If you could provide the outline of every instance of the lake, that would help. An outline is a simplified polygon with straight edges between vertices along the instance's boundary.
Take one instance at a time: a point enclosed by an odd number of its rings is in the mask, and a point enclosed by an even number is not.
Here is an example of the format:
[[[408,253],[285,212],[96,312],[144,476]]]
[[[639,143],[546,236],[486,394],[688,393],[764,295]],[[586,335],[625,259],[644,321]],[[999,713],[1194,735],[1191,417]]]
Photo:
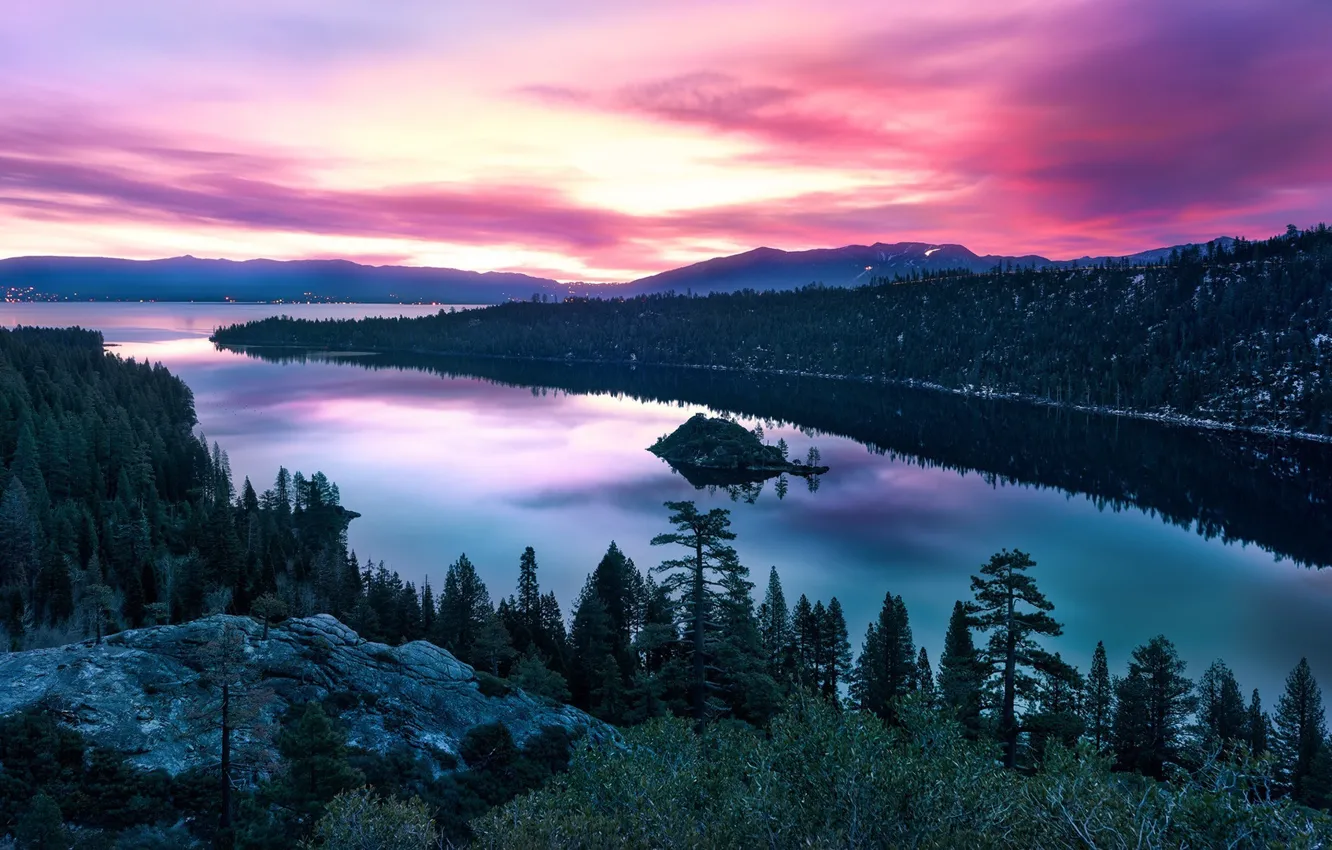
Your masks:
[[[731,509],[737,549],[762,597],[769,566],[777,565],[789,598],[840,599],[857,642],[889,591],[905,597],[914,631],[936,665],[953,600],[969,595],[969,576],[999,548],[1023,548],[1039,563],[1033,572],[1066,629],[1047,645],[1086,671],[1097,640],[1104,640],[1113,672],[1121,672],[1132,648],[1160,632],[1175,641],[1194,679],[1217,656],[1232,665],[1245,691],[1258,686],[1270,710],[1288,671],[1305,654],[1325,687],[1332,681],[1332,571],[1317,568],[1332,562],[1332,446],[1092,416],[917,390],[716,372],[374,356],[319,357],[290,352],[219,352],[205,339],[214,326],[283,313],[308,317],[420,315],[440,308],[382,305],[4,304],[2,323],[100,328],[122,356],[162,362],[193,388],[201,430],[227,450],[237,483],[246,475],[262,491],[281,465],[308,474],[321,470],[340,486],[344,505],[364,515],[351,525],[350,542],[360,558],[381,559],[408,579],[440,588],[447,565],[466,551],[497,599],[512,592],[523,547],[536,547],[543,589],[555,591],[565,612],[612,539],[644,568],[662,559],[647,541],[666,528],[663,500],[687,499]],[[723,490],[698,490],[644,449],[698,411],[725,412],[788,443],[795,458],[815,446],[830,469],[813,492],[798,478],[779,499],[772,481],[750,503]]]

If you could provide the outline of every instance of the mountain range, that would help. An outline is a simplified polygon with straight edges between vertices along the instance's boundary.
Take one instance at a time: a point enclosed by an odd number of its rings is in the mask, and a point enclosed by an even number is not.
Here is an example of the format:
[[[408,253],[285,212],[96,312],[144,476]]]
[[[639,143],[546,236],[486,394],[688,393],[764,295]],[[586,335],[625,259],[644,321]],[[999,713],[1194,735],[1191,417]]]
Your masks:
[[[855,286],[883,277],[961,269],[979,272],[1006,265],[1043,267],[1098,263],[1110,257],[1085,257],[1074,260],[1053,260],[1035,255],[978,255],[959,244],[903,242],[796,251],[762,247],[734,255],[715,258],[625,283],[605,284],[569,283],[512,272],[478,272],[444,268],[361,265],[347,260],[239,261],[185,257],[145,261],[104,258],[60,257],[22,257],[0,260],[0,296],[12,300],[305,301],[342,301],[384,303],[492,303],[529,299],[535,294],[558,297],[573,295],[623,296],[667,292],[702,294],[743,290],[791,290],[813,282],[831,286]],[[1184,246],[1170,246],[1127,256],[1135,264],[1155,261]]]

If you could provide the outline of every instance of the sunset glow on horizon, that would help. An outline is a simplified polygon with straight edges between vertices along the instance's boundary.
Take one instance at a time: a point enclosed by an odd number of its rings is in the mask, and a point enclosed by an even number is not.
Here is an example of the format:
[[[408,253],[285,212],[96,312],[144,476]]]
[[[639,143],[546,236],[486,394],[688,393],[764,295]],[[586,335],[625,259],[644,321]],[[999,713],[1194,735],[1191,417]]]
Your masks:
[[[738,0],[731,2],[615,3],[599,0],[506,3],[201,0],[52,1],[7,7],[0,33],[0,256],[55,255],[345,258],[361,262],[514,271],[569,280],[625,280],[760,245],[796,249],[910,240],[960,243],[977,252],[1065,257],[1125,253],[1230,234],[1258,238],[1332,219],[1332,4],[1324,0],[1019,0],[1013,3]]]

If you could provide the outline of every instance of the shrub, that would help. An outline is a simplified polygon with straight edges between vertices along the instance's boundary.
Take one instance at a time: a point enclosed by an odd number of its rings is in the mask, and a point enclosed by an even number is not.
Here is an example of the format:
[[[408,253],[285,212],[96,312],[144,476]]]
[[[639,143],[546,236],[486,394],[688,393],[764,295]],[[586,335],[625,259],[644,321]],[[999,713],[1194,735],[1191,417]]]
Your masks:
[[[330,802],[323,817],[316,824],[313,837],[300,846],[309,850],[320,848],[324,850],[431,850],[439,845],[439,838],[426,806],[418,799],[407,801],[379,798],[367,788],[341,793]]]
[[[1261,779],[1236,773],[1183,777],[1170,785],[1110,772],[1108,764],[1086,752],[1052,747],[1041,771],[1030,776],[1001,768],[994,748],[966,741],[958,728],[908,704],[901,728],[890,729],[873,716],[812,700],[797,704],[775,720],[768,735],[736,726],[716,726],[696,735],[685,721],[665,718],[625,732],[626,748],[598,747],[580,751],[567,774],[543,790],[519,797],[473,822],[477,847],[661,848],[810,847],[1026,848],[1091,846],[1113,848],[1318,846],[1332,838],[1332,827],[1322,815],[1252,793]]]

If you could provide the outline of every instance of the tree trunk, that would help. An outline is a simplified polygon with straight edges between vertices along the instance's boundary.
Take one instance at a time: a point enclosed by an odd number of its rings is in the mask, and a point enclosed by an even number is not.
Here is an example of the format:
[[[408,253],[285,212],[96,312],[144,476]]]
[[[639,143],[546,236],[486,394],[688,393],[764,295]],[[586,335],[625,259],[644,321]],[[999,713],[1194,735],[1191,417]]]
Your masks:
[[[1001,725],[1001,730],[1005,744],[1005,765],[1009,768],[1016,767],[1017,731],[1015,720],[1015,688],[1016,642],[1013,628],[1014,600],[1010,590],[1007,602],[1006,646],[1004,680],[1003,685],[1004,689]]]
[[[704,653],[705,593],[703,545],[700,539],[696,544],[696,557],[693,592],[694,622],[694,676],[693,713],[697,724],[703,724],[705,709],[705,689],[706,673]]]
[[[230,690],[229,683],[224,681],[222,687],[221,717],[222,721],[221,752],[221,811],[219,823],[219,844],[223,847],[231,847],[232,811],[232,802],[230,746]]]

